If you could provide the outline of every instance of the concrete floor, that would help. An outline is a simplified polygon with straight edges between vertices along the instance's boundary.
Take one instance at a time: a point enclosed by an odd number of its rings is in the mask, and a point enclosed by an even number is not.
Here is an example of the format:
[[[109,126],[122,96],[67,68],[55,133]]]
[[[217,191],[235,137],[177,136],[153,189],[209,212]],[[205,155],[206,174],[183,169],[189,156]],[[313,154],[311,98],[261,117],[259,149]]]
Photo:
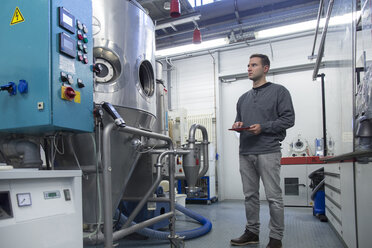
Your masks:
[[[195,248],[215,248],[230,247],[230,239],[238,237],[243,233],[245,225],[245,214],[243,201],[230,201],[217,202],[211,205],[187,204],[186,207],[209,219],[213,224],[211,232],[199,238],[185,241],[184,247]],[[312,215],[312,209],[299,207],[285,207],[285,232],[283,240],[283,247],[290,248],[298,247],[305,248],[340,248],[344,247],[343,243],[338,238],[328,223],[320,221]],[[268,227],[269,219],[269,210],[267,202],[262,202],[260,216],[261,225],[260,234],[260,243],[257,245],[244,246],[252,248],[265,248],[269,240],[269,231]],[[170,247],[169,241],[161,241],[152,239],[142,240],[131,240],[127,238],[115,243],[115,247],[125,247],[129,248],[136,247],[152,247],[161,248]],[[177,215],[176,230],[188,230],[196,228],[200,226],[196,221],[180,213]],[[87,248],[100,247],[104,246],[84,246]]]

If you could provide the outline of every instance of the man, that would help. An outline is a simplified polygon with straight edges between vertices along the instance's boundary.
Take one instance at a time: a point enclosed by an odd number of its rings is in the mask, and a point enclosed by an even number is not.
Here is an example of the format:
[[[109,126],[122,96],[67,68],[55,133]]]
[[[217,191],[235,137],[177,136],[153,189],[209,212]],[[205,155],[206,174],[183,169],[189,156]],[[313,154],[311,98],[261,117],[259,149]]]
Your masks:
[[[283,86],[265,81],[270,67],[270,62],[267,56],[262,54],[253,54],[250,58],[248,66],[248,76],[253,82],[253,88],[240,97],[237,104],[237,113],[235,121],[232,127],[237,128],[250,127],[246,130],[240,131],[240,140],[239,155],[240,169],[245,199],[245,206],[247,223],[245,233],[238,238],[231,240],[231,244],[236,246],[251,244],[259,242],[259,211],[260,207],[259,196],[259,181],[261,176],[264,186],[267,200],[269,204],[270,212],[270,241],[266,248],[278,248],[282,247],[282,240],[284,229],[284,212],[282,195],[282,191],[280,187],[280,167],[281,151],[280,142],[286,137],[286,129],[292,127],[294,123],[295,116],[291,98],[289,91]]]

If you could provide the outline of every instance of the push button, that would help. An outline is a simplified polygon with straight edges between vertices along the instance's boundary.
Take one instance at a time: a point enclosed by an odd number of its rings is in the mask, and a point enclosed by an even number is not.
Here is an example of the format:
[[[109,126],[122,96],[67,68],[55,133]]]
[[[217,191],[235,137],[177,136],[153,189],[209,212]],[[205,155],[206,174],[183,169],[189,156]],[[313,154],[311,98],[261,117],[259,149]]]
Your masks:
[[[83,27],[83,31],[84,33],[88,33],[88,29],[86,25],[84,24],[81,26]]]
[[[77,79],[77,84],[79,88],[84,88],[85,86],[82,80],[81,79]]]
[[[83,55],[83,62],[84,64],[88,64],[88,59],[86,55]]]
[[[78,50],[82,51],[83,49],[83,45],[81,41],[78,41]]]
[[[83,34],[83,41],[84,43],[88,43],[88,38],[86,34]]]
[[[67,75],[67,80],[70,85],[73,84],[73,79],[72,75],[68,74]]]
[[[63,82],[67,82],[68,81],[67,76],[67,74],[63,72],[60,73],[61,77],[61,81]]]
[[[83,51],[86,55],[88,53],[88,49],[87,45],[84,44],[83,47]]]
[[[83,40],[84,36],[83,38],[83,35],[81,31],[78,31],[77,34],[78,40]]]
[[[83,29],[83,25],[78,19],[77,22],[77,27],[80,31],[81,30]]]
[[[83,54],[80,52],[78,52],[78,59],[79,61],[83,61],[84,57],[83,59]]]

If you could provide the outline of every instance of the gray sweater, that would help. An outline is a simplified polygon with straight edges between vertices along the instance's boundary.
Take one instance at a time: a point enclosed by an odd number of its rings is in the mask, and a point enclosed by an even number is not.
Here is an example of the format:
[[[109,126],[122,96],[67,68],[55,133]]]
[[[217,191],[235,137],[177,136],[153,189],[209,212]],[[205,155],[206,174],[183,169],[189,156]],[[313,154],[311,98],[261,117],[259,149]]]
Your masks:
[[[235,121],[243,122],[243,127],[247,127],[254,124],[261,124],[261,132],[259,135],[255,135],[247,131],[240,131],[240,145],[239,154],[260,154],[276,152],[280,152],[280,142],[286,137],[286,130],[294,125],[295,115],[290,94],[288,90],[284,86],[269,82],[257,88],[253,88],[241,96],[237,103],[237,113]]]

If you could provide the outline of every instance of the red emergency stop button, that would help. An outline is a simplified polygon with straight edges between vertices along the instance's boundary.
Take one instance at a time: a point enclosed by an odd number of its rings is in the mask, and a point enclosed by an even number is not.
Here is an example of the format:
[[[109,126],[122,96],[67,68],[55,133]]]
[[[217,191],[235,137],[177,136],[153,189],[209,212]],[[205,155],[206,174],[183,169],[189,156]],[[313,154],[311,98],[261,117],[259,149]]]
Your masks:
[[[68,100],[72,101],[75,98],[76,94],[73,88],[71,87],[66,87],[64,90],[64,97]]]

